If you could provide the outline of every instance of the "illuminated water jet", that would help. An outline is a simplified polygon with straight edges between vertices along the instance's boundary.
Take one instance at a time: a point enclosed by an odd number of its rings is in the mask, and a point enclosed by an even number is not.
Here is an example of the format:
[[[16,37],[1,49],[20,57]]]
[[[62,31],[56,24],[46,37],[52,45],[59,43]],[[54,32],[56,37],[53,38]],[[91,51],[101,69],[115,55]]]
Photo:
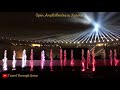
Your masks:
[[[109,59],[110,57],[110,65],[112,66],[113,65],[113,61],[112,50],[110,50]]]
[[[45,59],[45,52],[44,51],[45,50],[41,51],[41,70],[44,69]]]
[[[14,49],[13,53],[13,57],[12,66],[12,70],[16,70],[16,53]]]
[[[95,56],[94,49],[92,51],[92,71],[95,71],[95,64],[96,64],[95,60]]]
[[[106,65],[106,53],[104,48],[103,53],[104,65]]]
[[[82,48],[82,71],[85,71],[85,61],[84,54],[84,50]]]
[[[66,50],[64,50],[64,66],[66,66]]]
[[[71,60],[70,64],[73,68],[74,64],[74,59],[73,50],[71,50]],[[74,69],[71,70],[74,71]]]
[[[53,71],[53,53],[51,48],[50,50],[50,65],[49,65],[50,67],[50,71]]]
[[[63,58],[62,53],[62,49],[60,47],[60,65],[62,70],[63,62],[62,56]]]
[[[5,50],[4,53],[4,58],[2,59],[3,63],[3,71],[7,71],[8,70],[7,65],[7,50]]]
[[[87,69],[89,69],[90,61],[91,57],[90,56],[90,50],[87,50]]]
[[[26,50],[24,49],[22,53],[22,68],[25,68],[27,64],[26,65],[27,59]]]
[[[31,49],[30,60],[30,71],[33,71],[33,49]]]
[[[116,48],[115,50],[114,48],[114,62],[115,66],[117,66],[119,61],[117,58]]]

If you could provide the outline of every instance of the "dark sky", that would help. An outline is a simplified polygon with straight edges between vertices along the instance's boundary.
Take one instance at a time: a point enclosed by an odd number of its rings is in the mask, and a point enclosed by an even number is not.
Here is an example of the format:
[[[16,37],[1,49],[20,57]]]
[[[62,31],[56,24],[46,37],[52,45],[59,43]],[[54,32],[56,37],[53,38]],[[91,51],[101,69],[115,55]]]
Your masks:
[[[16,31],[14,32],[18,31],[16,32],[21,31],[33,31],[31,32],[38,31],[45,31],[45,30],[49,32],[54,31],[60,32],[62,31],[67,32],[74,31],[86,28],[87,27],[80,24],[75,24],[68,21],[69,18],[46,18],[42,17],[44,18],[39,18],[35,17],[35,13],[33,12],[0,12],[0,28],[1,32],[4,31],[2,32],[9,31]]]
[[[57,18],[44,18],[46,17],[40,18],[38,18],[34,15],[37,13],[31,12],[0,12],[0,32],[1,30],[0,34],[3,36],[9,36],[7,35],[16,36],[27,36],[28,34],[28,37],[32,35],[36,35],[38,37],[43,35],[60,34],[69,33],[73,33],[83,31],[89,27],[89,25],[87,25],[80,23],[76,23],[69,21],[71,20],[68,20],[72,18],[64,18],[66,17],[59,18],[61,17]]]

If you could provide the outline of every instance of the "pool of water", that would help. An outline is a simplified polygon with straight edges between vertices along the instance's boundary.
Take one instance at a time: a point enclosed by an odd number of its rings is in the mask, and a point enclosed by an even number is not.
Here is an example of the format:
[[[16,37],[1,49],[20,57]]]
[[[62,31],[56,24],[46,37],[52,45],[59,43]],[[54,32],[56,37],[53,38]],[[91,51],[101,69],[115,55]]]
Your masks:
[[[48,80],[77,80],[90,79],[94,79],[92,80],[97,79],[120,79],[120,67],[118,66],[96,66],[96,71],[93,72],[92,69],[92,67],[91,67],[85,71],[83,72],[81,71],[81,67],[79,66],[73,66],[75,67],[67,66],[63,67],[57,66],[53,66],[53,68],[51,71],[50,67],[47,66],[46,65],[42,71],[41,68],[37,66],[34,67],[33,71],[30,71],[30,67],[27,67],[23,69],[22,68],[18,66],[17,68],[16,66],[16,70],[13,71],[11,67],[8,67],[8,71],[2,71],[2,66],[1,69],[1,79],[3,74],[8,74],[12,76],[13,74],[13,77],[9,77],[9,79],[33,79]],[[14,77],[14,75],[18,74],[23,75],[25,76],[23,77]],[[36,75],[36,77],[33,76],[32,78],[30,75]],[[25,77],[26,74],[26,76],[29,75],[29,77]]]

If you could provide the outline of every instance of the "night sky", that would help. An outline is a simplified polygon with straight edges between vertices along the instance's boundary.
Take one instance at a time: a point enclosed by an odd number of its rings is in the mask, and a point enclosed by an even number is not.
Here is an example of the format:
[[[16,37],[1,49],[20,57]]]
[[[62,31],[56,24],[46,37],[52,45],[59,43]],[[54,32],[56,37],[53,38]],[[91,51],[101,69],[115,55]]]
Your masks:
[[[67,31],[71,32],[71,30],[78,30],[86,28],[86,26],[82,26],[84,25],[79,23],[76,24],[69,21],[70,18],[63,18],[65,17],[59,18],[39,18],[35,17],[35,13],[33,12],[1,12],[0,15],[0,27],[1,31],[18,31],[22,29],[22,31],[40,31],[47,30],[48,32],[55,31],[60,32],[62,31],[67,32],[65,31],[69,32]]]
[[[29,37],[38,37],[46,35],[49,36],[49,35],[62,34],[67,34],[83,31],[87,29],[87,28],[91,26],[92,25],[88,25],[81,23],[76,23],[73,18],[57,17],[47,18],[43,17],[43,18],[41,17],[39,18],[34,15],[37,13],[33,12],[0,12],[0,26],[1,36],[12,37],[16,36],[19,37],[23,37],[23,38],[28,36]],[[116,15],[119,16],[119,13]],[[67,13],[65,12],[64,12],[62,13]],[[97,13],[96,16],[97,18]],[[39,13],[41,13],[40,11]],[[109,14],[108,12],[107,14]],[[81,16],[80,18],[82,18]],[[112,18],[114,18],[113,16]]]

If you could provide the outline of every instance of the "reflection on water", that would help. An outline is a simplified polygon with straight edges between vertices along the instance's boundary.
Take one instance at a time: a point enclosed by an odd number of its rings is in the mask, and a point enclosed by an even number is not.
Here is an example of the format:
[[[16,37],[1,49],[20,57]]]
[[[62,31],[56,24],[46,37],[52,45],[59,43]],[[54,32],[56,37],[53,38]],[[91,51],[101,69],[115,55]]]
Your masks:
[[[13,72],[12,67],[8,67],[8,71],[2,71],[0,74],[6,73],[9,74],[32,74],[30,73],[34,74],[39,75],[39,79],[49,79],[54,80],[52,79],[67,80],[71,79],[74,80],[72,79],[78,80],[82,78],[93,79],[98,79],[96,78],[100,79],[98,78],[103,79],[108,79],[106,78],[111,79],[111,78],[114,79],[112,78],[119,79],[120,79],[120,67],[110,67],[112,66],[104,67],[105,66],[97,67],[96,65],[96,69],[94,73],[92,70],[92,67],[88,67],[91,69],[87,69],[83,72],[81,71],[81,67],[74,66],[74,70],[73,72],[72,68],[73,69],[71,66],[65,66],[61,71],[61,67],[59,66],[53,66],[53,70],[51,73],[51,68],[50,70],[49,66],[44,66],[44,69],[41,71],[38,66],[36,67],[35,65],[34,70],[33,72],[30,72],[30,67],[27,67],[23,69],[20,67],[16,67],[16,70],[14,71]],[[0,70],[2,70],[2,67],[0,67]]]

